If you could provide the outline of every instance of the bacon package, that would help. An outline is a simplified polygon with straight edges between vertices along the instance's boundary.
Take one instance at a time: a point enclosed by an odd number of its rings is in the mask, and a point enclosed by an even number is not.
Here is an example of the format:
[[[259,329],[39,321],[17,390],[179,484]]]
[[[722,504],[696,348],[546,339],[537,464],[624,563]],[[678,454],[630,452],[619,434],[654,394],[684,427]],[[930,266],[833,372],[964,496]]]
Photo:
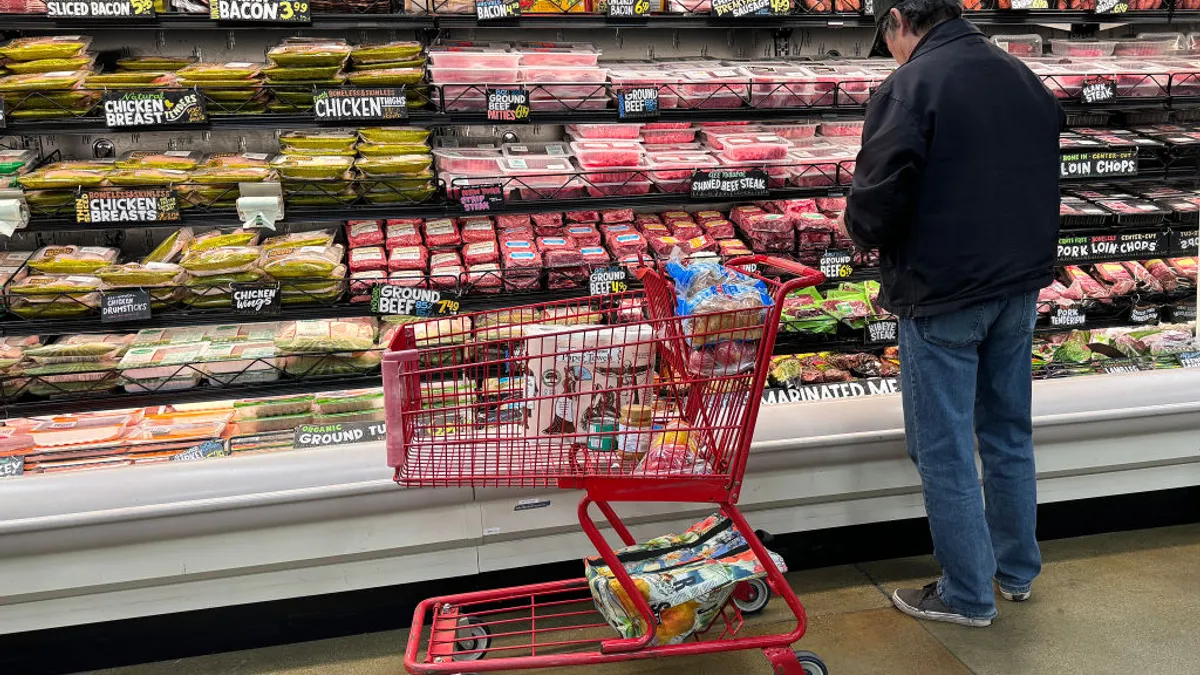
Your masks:
[[[499,247],[496,241],[473,242],[466,245],[463,250],[463,255],[464,261],[468,267],[474,267],[481,264],[496,263],[499,261]]]
[[[424,225],[425,245],[429,247],[445,247],[461,245],[462,239],[456,222],[450,218],[429,219]]]
[[[352,274],[369,271],[383,271],[389,269],[388,256],[382,246],[353,248],[349,255],[349,268]]]
[[[355,248],[369,246],[379,246],[385,243],[384,229],[380,220],[352,220],[345,224],[346,237],[350,247]]]
[[[386,228],[386,247],[390,250],[401,247],[417,246],[421,246],[423,243],[422,237],[417,225],[405,222],[388,221]]]
[[[423,246],[403,246],[392,249],[388,262],[389,271],[414,270],[423,272],[428,269],[429,257],[428,250]]]

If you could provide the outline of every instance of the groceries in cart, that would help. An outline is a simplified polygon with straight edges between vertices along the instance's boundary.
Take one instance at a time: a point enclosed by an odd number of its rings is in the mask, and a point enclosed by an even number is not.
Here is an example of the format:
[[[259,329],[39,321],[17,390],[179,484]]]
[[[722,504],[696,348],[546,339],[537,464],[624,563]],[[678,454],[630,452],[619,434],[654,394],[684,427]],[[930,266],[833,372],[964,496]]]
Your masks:
[[[675,283],[677,316],[683,317],[682,326],[687,342],[693,350],[689,356],[689,370],[704,375],[718,375],[742,372],[753,367],[757,353],[757,341],[761,339],[767,308],[771,306],[772,299],[765,282],[711,260],[700,260],[685,264],[677,250],[666,268]]]
[[[767,572],[750,550],[746,540],[729,519],[719,515],[713,515],[696,524],[681,535],[667,535],[616,552],[639,591],[657,613],[659,621],[653,645],[678,644],[695,634],[704,632],[720,614],[739,583],[764,578]],[[644,635],[646,629],[632,601],[612,572],[598,556],[585,560],[587,580],[597,607],[609,624],[625,638],[635,638]],[[787,571],[782,557],[772,553],[772,558],[781,571]]]

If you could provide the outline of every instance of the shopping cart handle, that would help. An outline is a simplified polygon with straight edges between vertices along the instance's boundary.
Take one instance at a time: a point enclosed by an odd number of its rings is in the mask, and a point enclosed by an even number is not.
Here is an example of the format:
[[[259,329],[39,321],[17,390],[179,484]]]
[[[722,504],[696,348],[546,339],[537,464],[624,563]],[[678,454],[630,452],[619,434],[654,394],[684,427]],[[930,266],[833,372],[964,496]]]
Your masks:
[[[766,266],[780,269],[795,275],[797,280],[788,284],[793,289],[805,288],[818,285],[826,282],[826,276],[820,271],[795,261],[764,255],[751,255],[734,258],[726,262],[726,266],[734,267],[753,264],[761,267]]]

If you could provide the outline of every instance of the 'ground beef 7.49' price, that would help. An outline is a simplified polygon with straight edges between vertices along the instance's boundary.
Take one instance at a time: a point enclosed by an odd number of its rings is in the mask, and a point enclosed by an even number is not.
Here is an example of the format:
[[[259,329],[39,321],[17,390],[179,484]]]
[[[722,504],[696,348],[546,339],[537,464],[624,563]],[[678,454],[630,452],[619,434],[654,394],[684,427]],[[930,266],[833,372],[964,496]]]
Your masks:
[[[228,21],[305,23],[311,23],[310,4],[304,0],[215,0],[210,7],[210,17],[215,20]]]
[[[371,308],[374,313],[381,315],[437,316],[458,314],[459,302],[455,299],[443,298],[441,292],[436,290],[407,287],[406,286],[390,285],[377,285],[372,288]]]

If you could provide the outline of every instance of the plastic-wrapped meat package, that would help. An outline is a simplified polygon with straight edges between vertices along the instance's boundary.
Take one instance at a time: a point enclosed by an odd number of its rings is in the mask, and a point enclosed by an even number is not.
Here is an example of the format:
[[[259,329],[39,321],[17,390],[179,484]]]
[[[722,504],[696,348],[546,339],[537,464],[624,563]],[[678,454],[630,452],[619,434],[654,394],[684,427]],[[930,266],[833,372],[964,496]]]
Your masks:
[[[741,226],[743,230],[753,233],[772,232],[780,233],[793,231],[794,227],[791,218],[785,214],[763,212],[746,216],[742,221]]]
[[[764,253],[769,252],[787,252],[795,249],[795,232],[790,229],[785,232],[763,231],[749,233],[748,237],[751,249],[756,252]]]
[[[1183,258],[1173,258],[1168,260],[1168,264],[1175,270],[1178,275],[1190,279],[1194,284],[1197,280],[1197,258],[1193,257],[1185,257]]]
[[[427,220],[424,226],[426,247],[444,247],[461,245],[462,241],[457,224],[452,218],[440,218]]]
[[[581,266],[569,267],[551,267],[547,276],[547,285],[549,290],[557,290],[581,287],[588,279],[588,272],[587,268]]]
[[[427,249],[423,246],[403,246],[392,249],[388,264],[389,271],[413,270],[424,271],[428,268],[429,257]]]
[[[532,227],[532,222],[530,214],[500,214],[496,216],[496,227],[501,230],[516,227]]]
[[[815,200],[817,208],[823,212],[835,212],[839,213],[844,211],[846,207],[846,197],[820,197]]]
[[[799,214],[806,213],[816,213],[821,210],[818,205],[819,200],[809,199],[792,199],[790,200],[782,200],[774,203],[774,208],[779,212],[794,217]]]
[[[431,253],[430,260],[429,266],[432,268],[451,266],[462,266],[462,260],[457,251],[443,251]]]
[[[351,302],[362,302],[369,301],[372,287],[381,283],[387,278],[387,272],[378,270],[352,273],[350,277],[350,292],[352,295]]]
[[[674,210],[661,213],[662,222],[669,227],[671,227],[675,221],[684,221],[693,222],[692,216],[689,212],[680,210]]]
[[[632,256],[641,254],[646,252],[648,244],[641,234],[634,232],[629,233],[611,234],[606,234],[606,242],[609,249],[613,254],[619,258],[623,259],[627,256]]]
[[[566,236],[567,227],[565,225],[561,226],[534,226],[534,234],[536,238],[548,237],[555,238],[560,238]]]
[[[473,242],[466,244],[463,249],[463,257],[464,261],[468,267],[474,267],[481,264],[493,263],[497,263],[499,259],[499,248],[496,241],[492,241]]]
[[[1110,262],[1095,264],[1095,272],[1100,279],[1110,285],[1110,291],[1113,296],[1126,296],[1135,289],[1135,281],[1127,269],[1120,262]]]
[[[591,268],[607,266],[611,260],[607,250],[601,246],[585,246],[578,250],[585,266]]]
[[[575,241],[567,237],[541,237],[536,240],[537,249],[544,254],[549,251],[567,249],[576,250],[578,246]]]
[[[425,288],[428,286],[426,274],[423,270],[407,269],[405,270],[398,270],[390,272],[388,276],[388,285],[392,285],[416,288]]]
[[[590,225],[578,225],[565,228],[565,236],[573,240],[579,246],[600,246],[602,240],[599,231]]]
[[[512,227],[502,229],[499,234],[499,239],[502,244],[508,241],[532,241],[535,237],[533,226],[522,226],[520,227]]]
[[[441,266],[436,266],[431,269],[429,276],[430,287],[437,289],[456,289],[464,273],[464,269],[458,265],[445,265]]]
[[[836,220],[829,217],[821,213],[801,213],[793,216],[791,222],[797,231],[809,231],[832,232],[836,230]]]
[[[717,241],[719,254],[724,257],[733,257],[747,255],[752,253],[741,240],[730,238]]]
[[[574,247],[568,248],[553,248],[542,250],[543,263],[546,268],[578,267],[583,265],[583,258],[578,248]]]
[[[559,212],[551,212],[547,213],[536,213],[531,215],[532,221],[534,226],[545,227],[560,227],[564,225],[563,213]]]
[[[507,261],[508,253],[517,252],[521,253],[528,252],[537,254],[538,250],[532,240],[527,240],[510,239],[500,241],[500,253],[502,260]],[[529,258],[525,256],[521,256],[517,260],[528,260]],[[540,267],[540,255],[537,255],[538,266]],[[505,265],[508,266],[506,261]]]
[[[632,208],[624,208],[622,209],[608,209],[600,212],[600,221],[604,223],[613,223],[634,222],[634,213]]]
[[[541,286],[541,276],[540,272],[525,273],[516,273],[506,268],[503,278],[504,291],[525,291],[538,290]]]
[[[621,223],[623,224],[619,224],[603,225],[601,228],[602,233],[606,238],[610,236],[615,236],[620,234],[637,233],[638,229],[633,225]],[[665,232],[669,235],[669,229]]]
[[[648,239],[656,237],[670,236],[674,236],[670,228],[665,225],[654,223],[649,223],[644,226],[641,233]]]
[[[1106,286],[1089,275],[1081,268],[1077,266],[1067,266],[1064,268],[1072,287],[1078,286],[1084,298],[1106,302],[1111,302],[1112,293]]]
[[[684,242],[686,247],[692,254],[706,252],[715,253],[719,251],[719,247],[715,238],[705,235],[700,235],[689,239]]]
[[[478,265],[473,265],[468,268],[466,279],[469,290],[485,293],[499,293],[502,285],[502,275],[499,265],[494,263],[487,263]]]
[[[744,220],[749,216],[757,214],[766,213],[766,211],[760,207],[755,205],[744,205],[735,207],[731,210],[729,219],[737,225],[744,226]]]
[[[575,211],[567,211],[565,214],[565,221],[571,223],[596,223],[601,221],[601,216],[599,211],[593,210],[579,210]],[[626,222],[624,221],[614,221],[617,222]]]
[[[743,107],[748,97],[748,84],[749,76],[741,68],[718,68],[710,70],[692,70],[680,72],[680,83],[676,88],[680,98],[680,106],[695,109],[719,109]]]
[[[353,248],[383,245],[385,240],[383,227],[381,221],[373,220],[353,220],[345,223],[345,230],[348,243]]]
[[[701,236],[705,233],[703,228],[699,225],[692,221],[677,220],[672,222],[671,226],[672,234],[676,237],[682,240],[691,239],[695,237]]]
[[[1121,264],[1129,274],[1133,277],[1137,290],[1144,293],[1161,293],[1164,289],[1162,285],[1155,276],[1148,271],[1142,264],[1134,261],[1121,262]]]
[[[594,124],[574,124],[566,125],[566,131],[574,137],[581,139],[616,140],[638,140],[642,128],[642,124],[632,123],[596,123]]]
[[[648,238],[651,249],[657,258],[664,259],[670,257],[673,251],[677,248],[681,249],[686,256],[690,251],[685,241],[673,236],[661,236]]]
[[[693,214],[694,219],[699,223],[703,225],[707,221],[725,220],[726,219],[725,215],[718,211],[712,210],[702,210]]]
[[[1178,276],[1169,264],[1165,261],[1161,259],[1154,259],[1146,262],[1144,266],[1161,287],[1163,291],[1170,293],[1175,291],[1178,286]]]
[[[733,223],[727,220],[722,219],[720,220],[712,220],[704,221],[702,225],[703,233],[715,239],[729,239],[735,237],[735,229]]]
[[[371,246],[351,249],[348,262],[351,273],[371,271],[382,271],[388,269],[388,258],[383,247],[379,246]]]
[[[407,223],[395,223],[389,222],[386,228],[386,246],[389,250],[401,247],[416,246],[421,246],[423,243],[422,237],[417,226]]]
[[[496,238],[496,230],[491,218],[483,218],[472,217],[463,220],[461,227],[461,237],[464,244],[468,243],[492,241]]]
[[[634,224],[639,228],[640,228],[649,223],[656,223],[661,224],[662,220],[658,215],[649,213],[642,213],[636,215],[634,219]]]
[[[592,169],[612,167],[637,167],[641,161],[644,153],[644,148],[641,143],[633,141],[581,141],[570,144],[581,167]]]
[[[1048,314],[1054,304],[1069,305],[1071,301],[1064,299],[1064,294],[1069,289],[1060,282],[1056,280],[1049,286],[1039,290],[1037,311],[1042,314]]]

